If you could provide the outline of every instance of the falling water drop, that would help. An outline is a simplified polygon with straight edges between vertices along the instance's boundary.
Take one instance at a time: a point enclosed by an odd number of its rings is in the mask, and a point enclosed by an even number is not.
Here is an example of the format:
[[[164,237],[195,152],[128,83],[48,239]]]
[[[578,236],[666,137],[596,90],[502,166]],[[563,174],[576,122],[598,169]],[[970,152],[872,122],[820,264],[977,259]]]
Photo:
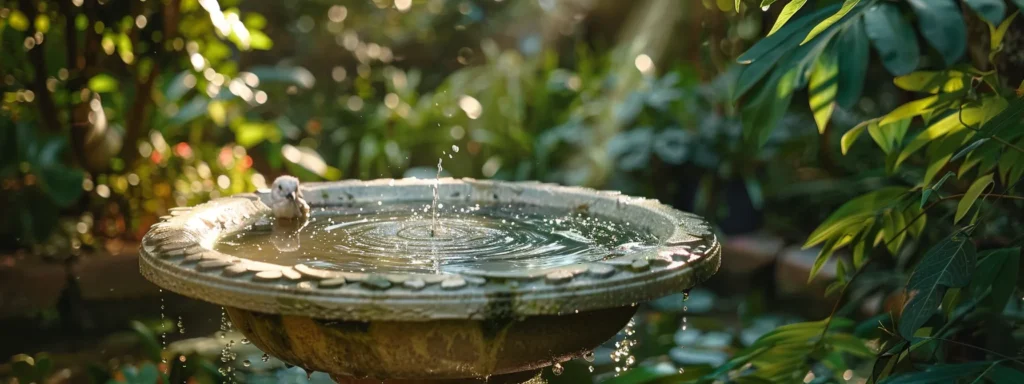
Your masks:
[[[250,367],[251,365],[251,364],[250,360],[244,360],[243,362],[243,366],[246,367]]]
[[[241,344],[246,345],[252,343],[246,338],[242,338],[240,341]]]
[[[185,330],[182,317],[180,316],[179,315],[177,325],[179,332],[179,334],[185,334]]]
[[[454,153],[455,152],[459,152],[460,148],[456,145],[452,145],[452,147],[451,147]]]
[[[588,367],[589,372],[593,373],[594,371],[594,366],[592,365]]]
[[[261,358],[262,362],[268,362],[270,358],[270,356],[268,354],[264,353]]]
[[[554,363],[551,367],[552,373],[557,376],[562,374],[564,371],[564,367],[559,363]]]
[[[586,352],[583,356],[583,359],[588,362],[593,362],[595,359],[595,355],[593,351],[588,351],[590,352]]]

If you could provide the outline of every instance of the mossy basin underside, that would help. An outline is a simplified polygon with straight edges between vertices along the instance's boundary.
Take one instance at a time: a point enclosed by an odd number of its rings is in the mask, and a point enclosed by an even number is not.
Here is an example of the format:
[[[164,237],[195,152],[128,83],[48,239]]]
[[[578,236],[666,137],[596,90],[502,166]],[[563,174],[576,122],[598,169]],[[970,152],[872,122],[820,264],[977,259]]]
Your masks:
[[[268,216],[267,193],[236,195],[188,208],[177,208],[144,237],[140,264],[143,275],[166,290],[225,306],[234,326],[267,353],[304,368],[328,372],[337,377],[444,380],[509,374],[536,369],[586,352],[614,335],[633,315],[637,303],[686,290],[715,274],[720,262],[720,244],[701,218],[650,200],[610,192],[530,182],[496,182],[467,179],[388,180],[304,184],[302,190],[314,213],[306,223],[285,223]],[[438,204],[428,205],[436,192]]]

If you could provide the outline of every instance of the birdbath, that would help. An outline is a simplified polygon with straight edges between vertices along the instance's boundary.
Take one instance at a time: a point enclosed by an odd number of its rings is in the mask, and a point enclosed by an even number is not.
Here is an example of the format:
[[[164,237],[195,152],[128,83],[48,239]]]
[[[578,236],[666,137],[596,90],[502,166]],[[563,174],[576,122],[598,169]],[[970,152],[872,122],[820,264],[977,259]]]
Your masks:
[[[634,314],[638,303],[684,291],[714,275],[720,264],[720,244],[703,219],[649,199],[625,196],[618,193],[532,182],[502,182],[467,179],[390,179],[302,184],[302,191],[313,212],[305,223],[286,223],[271,216],[267,191],[221,198],[193,207],[176,208],[147,233],[141,244],[140,270],[145,277],[161,287],[180,294],[224,306],[234,326],[264,352],[305,369],[329,372],[338,382],[470,382],[474,378],[488,378],[491,383],[523,381],[545,366],[580,356],[614,336]]]

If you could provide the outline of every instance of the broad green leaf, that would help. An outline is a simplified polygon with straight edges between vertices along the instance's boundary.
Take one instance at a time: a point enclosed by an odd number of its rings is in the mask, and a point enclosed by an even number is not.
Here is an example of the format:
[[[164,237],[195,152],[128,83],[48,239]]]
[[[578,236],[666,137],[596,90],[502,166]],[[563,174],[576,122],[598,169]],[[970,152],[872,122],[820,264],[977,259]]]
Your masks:
[[[899,88],[910,91],[937,93],[941,92],[950,93],[962,90],[967,82],[969,82],[969,76],[965,73],[955,70],[948,70],[944,71],[916,71],[907,75],[896,77],[893,82]]]
[[[838,5],[825,7],[808,15],[807,15],[792,21],[775,33],[760,40],[737,59],[737,62],[741,64],[749,64],[754,62],[766,55],[778,51],[789,51],[799,43],[799,37],[791,39],[792,36],[798,32],[806,31],[810,28],[809,24],[823,19],[826,15],[834,12],[838,9]],[[779,47],[784,44],[789,47]]]
[[[997,25],[1001,23],[1005,17],[1006,9],[1005,4],[1003,0],[964,0],[965,3],[976,12],[978,13],[980,17],[990,24]]]
[[[803,247],[805,249],[820,243],[841,233],[847,228],[859,225],[863,226],[867,220],[875,216],[877,211],[890,206],[908,191],[902,187],[885,187],[867,193],[850,200],[844,204],[821,223],[809,236]]]
[[[862,17],[857,14],[856,19],[852,20],[841,34],[837,40],[838,58],[839,73],[837,103],[844,108],[851,108],[860,98],[864,85],[870,55],[869,48],[869,41],[864,31]]]
[[[966,28],[960,8],[956,0],[907,0],[918,18],[918,25],[925,40],[941,54],[947,67],[954,64],[962,57],[966,50],[967,37]]]
[[[807,0],[791,0],[782,10],[771,30],[769,31],[768,36],[770,36],[779,30],[804,6]]]
[[[859,136],[867,129],[869,125],[874,124],[878,120],[870,120],[861,123],[847,131],[841,138],[841,151],[843,155],[847,154],[849,149]]]
[[[864,13],[864,24],[866,33],[881,58],[884,67],[892,74],[897,76],[909,73],[916,69],[919,63],[920,53],[916,35],[912,26],[902,16],[897,5],[889,2],[883,2],[873,6]]]
[[[101,93],[107,93],[117,91],[119,90],[118,81],[110,75],[104,74],[98,74],[89,79],[88,84],[88,88],[94,92]]]
[[[833,50],[829,50],[818,57],[810,76],[809,85],[809,102],[819,133],[824,133],[835,107],[835,102],[838,86],[838,64],[836,58],[836,54]]]
[[[743,1],[739,0],[735,0],[734,5],[735,10],[738,12],[740,11],[741,2]]]
[[[961,199],[958,204],[954,220],[954,223],[959,222],[967,213],[977,199],[985,189],[994,184],[993,175],[990,173],[975,180]]]
[[[908,299],[903,309],[898,328],[900,335],[907,340],[913,340],[915,332],[934,314],[947,289],[965,287],[970,281],[975,265],[975,248],[969,237],[965,233],[958,231],[941,241],[926,252],[914,270],[906,287]]]
[[[847,15],[861,0],[845,0],[839,11],[819,23],[810,31],[801,44],[807,43],[819,34],[833,25]]]
[[[1000,314],[1014,292],[1020,262],[1021,248],[1004,248],[980,252],[978,256],[978,265],[970,284],[966,287],[966,292],[977,300],[982,300],[979,305]],[[977,296],[988,293],[984,299]]]

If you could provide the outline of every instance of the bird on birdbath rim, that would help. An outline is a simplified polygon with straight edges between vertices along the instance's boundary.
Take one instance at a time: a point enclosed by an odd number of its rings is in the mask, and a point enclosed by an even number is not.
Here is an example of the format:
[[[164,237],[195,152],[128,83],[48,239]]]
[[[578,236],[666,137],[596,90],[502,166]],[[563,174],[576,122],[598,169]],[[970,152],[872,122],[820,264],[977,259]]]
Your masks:
[[[271,187],[270,204],[275,218],[288,220],[297,219],[304,220],[308,218],[310,213],[310,208],[308,204],[304,199],[301,191],[299,187],[299,180],[292,176],[285,175],[275,179]]]

